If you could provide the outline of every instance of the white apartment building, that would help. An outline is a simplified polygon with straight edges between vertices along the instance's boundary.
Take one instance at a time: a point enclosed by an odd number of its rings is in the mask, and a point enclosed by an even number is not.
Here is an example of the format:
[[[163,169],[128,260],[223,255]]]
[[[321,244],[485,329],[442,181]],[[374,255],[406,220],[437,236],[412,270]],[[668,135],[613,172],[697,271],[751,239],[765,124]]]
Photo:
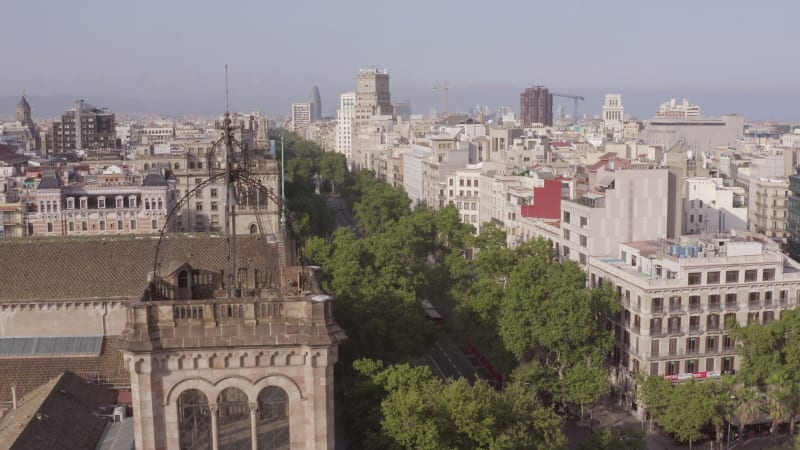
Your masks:
[[[619,94],[606,94],[605,96],[603,108],[603,118],[604,128],[616,132],[622,131],[624,126],[624,108],[622,102],[622,96]]]
[[[479,191],[480,197],[479,206],[479,225],[490,221],[496,224],[506,232],[507,245],[512,248],[523,241],[520,224],[522,218],[521,207],[532,203],[534,186],[540,186],[542,182],[536,178],[510,175],[499,175],[492,171],[488,171],[480,177],[481,187]]]
[[[749,186],[749,196],[750,202],[748,211],[750,231],[762,234],[782,243],[786,243],[789,235],[788,230],[788,205],[790,193],[789,186],[789,179],[785,177],[775,178],[756,178],[751,176]]]
[[[356,96],[356,92],[347,92],[340,95],[340,106],[337,112],[336,135],[336,152],[344,154],[348,162],[352,163],[352,152],[353,130],[355,114]]]
[[[480,215],[480,189],[481,167],[468,166],[467,167],[448,172],[446,198],[446,203],[455,205],[459,212],[459,216],[463,223],[473,225],[477,231],[482,221]]]
[[[615,253],[599,257],[590,257],[588,270],[591,287],[596,287],[605,282],[612,283],[623,308],[615,320],[616,343],[613,355],[619,369],[617,381],[634,393],[634,375],[639,372],[675,380],[715,377],[738,370],[740,363],[735,341],[728,334],[727,322],[735,320],[740,324],[760,323],[765,324],[782,317],[783,311],[800,304],[800,265],[782,254],[774,243],[751,235],[737,237],[729,235],[705,240],[684,236],[679,242],[660,240],[630,242],[620,245]]]
[[[683,234],[714,233],[727,233],[732,230],[747,231],[747,219],[748,209],[746,203],[746,191],[741,187],[734,187],[724,186],[722,178],[698,177],[688,177],[685,181]]]
[[[469,145],[457,141],[451,137],[430,138],[430,147],[413,144],[408,152],[403,153],[403,186],[413,202],[413,206],[424,204],[435,210],[442,208],[447,203],[448,181],[448,172],[460,168],[466,167],[469,162]]]
[[[677,103],[676,99],[672,98],[667,102],[661,104],[659,110],[656,114],[656,118],[675,118],[696,117],[700,117],[701,113],[700,107],[695,104],[690,104],[687,99],[683,99],[682,103]]]
[[[131,139],[135,144],[148,145],[166,143],[175,138],[175,127],[171,126],[148,126],[140,127],[134,126],[131,131]]]
[[[615,254],[620,242],[665,238],[667,231],[668,169],[626,169],[614,171],[614,178],[604,192],[588,192],[573,200],[565,200],[561,202],[562,211],[561,236],[555,243],[562,257],[574,260],[583,266],[587,265],[588,257]]]
[[[302,103],[293,103],[292,106],[291,117],[292,127],[292,131],[296,132],[301,129],[307,126],[311,123],[311,103],[307,102]]]

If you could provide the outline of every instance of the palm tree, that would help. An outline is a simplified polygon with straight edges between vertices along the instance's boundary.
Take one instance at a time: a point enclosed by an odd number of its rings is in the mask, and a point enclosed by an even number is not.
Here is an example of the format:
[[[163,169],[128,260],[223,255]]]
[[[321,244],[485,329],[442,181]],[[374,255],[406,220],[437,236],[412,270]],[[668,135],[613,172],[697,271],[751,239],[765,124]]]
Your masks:
[[[733,393],[734,398],[733,413],[733,417],[738,423],[738,429],[739,435],[743,435],[744,426],[752,424],[758,417],[761,411],[763,401],[756,388],[742,384],[734,386]]]

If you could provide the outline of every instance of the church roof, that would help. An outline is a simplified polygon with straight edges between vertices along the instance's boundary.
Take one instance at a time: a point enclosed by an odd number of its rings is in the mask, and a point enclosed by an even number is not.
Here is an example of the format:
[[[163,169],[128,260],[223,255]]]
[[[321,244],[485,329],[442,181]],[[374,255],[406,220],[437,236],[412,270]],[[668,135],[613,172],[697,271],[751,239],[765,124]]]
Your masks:
[[[112,405],[116,402],[117,393],[94,384],[90,384],[74,373],[67,371],[41,386],[25,398],[17,409],[9,411],[0,423],[0,441],[12,448],[61,449],[78,449],[95,448],[107,424],[107,419],[94,414],[104,412],[103,407]]]
[[[0,271],[3,275],[0,293],[0,304],[35,300],[100,299],[120,298],[127,299],[140,299],[148,286],[148,275],[152,272],[157,240],[155,236],[149,237],[24,239],[0,240]],[[193,268],[219,273],[227,268],[226,239],[213,235],[170,234],[164,237],[159,256],[160,266],[169,266],[171,261],[190,261]],[[271,270],[277,259],[278,244],[269,244],[259,236],[237,236],[237,259],[263,270]]]
[[[24,93],[17,104],[17,110],[22,110],[20,109],[28,110],[28,112],[31,108],[25,97]]]

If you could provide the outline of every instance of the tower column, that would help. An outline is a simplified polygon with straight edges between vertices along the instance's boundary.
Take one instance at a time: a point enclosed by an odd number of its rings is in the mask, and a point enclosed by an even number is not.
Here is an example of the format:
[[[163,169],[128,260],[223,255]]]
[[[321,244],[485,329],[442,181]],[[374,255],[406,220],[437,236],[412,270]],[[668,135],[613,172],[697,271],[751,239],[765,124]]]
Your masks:
[[[258,403],[249,403],[250,415],[250,420],[251,442],[251,449],[258,449],[257,434],[257,423]]]
[[[218,413],[219,407],[216,403],[212,405],[209,405],[209,409],[211,413],[212,441],[212,450],[218,450]]]

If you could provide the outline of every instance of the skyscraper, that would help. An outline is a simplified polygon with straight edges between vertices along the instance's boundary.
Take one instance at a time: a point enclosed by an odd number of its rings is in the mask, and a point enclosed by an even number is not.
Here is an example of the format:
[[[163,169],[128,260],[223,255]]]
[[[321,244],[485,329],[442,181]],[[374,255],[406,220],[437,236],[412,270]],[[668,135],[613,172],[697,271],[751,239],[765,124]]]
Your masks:
[[[542,86],[535,86],[530,88],[526,88],[521,94],[520,101],[521,118],[523,127],[529,127],[535,124],[542,124],[546,126],[551,126],[553,117],[552,110],[552,95],[546,87]]]
[[[321,102],[320,93],[318,87],[314,86],[311,90],[310,98],[311,108],[311,122],[316,121],[322,119],[321,108]]]

